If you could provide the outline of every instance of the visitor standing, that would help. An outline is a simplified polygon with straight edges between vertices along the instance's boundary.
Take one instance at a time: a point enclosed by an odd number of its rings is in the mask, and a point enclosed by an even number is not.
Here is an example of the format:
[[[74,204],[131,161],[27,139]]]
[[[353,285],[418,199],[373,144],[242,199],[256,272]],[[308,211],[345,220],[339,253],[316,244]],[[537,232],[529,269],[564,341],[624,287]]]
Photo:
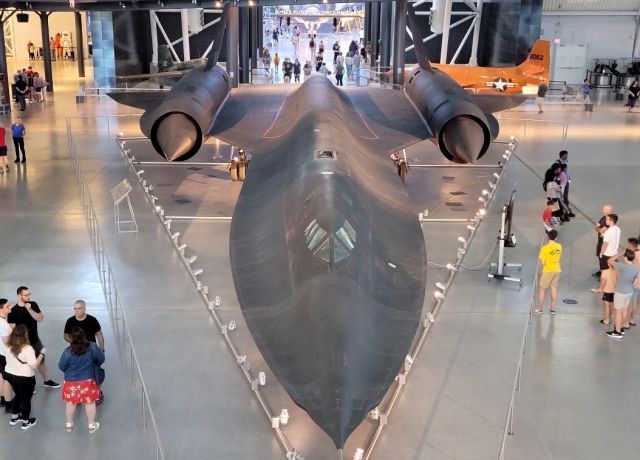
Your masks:
[[[12,391],[10,383],[6,373],[6,356],[8,352],[7,346],[11,332],[11,328],[7,320],[7,318],[11,310],[11,305],[7,299],[1,298],[0,301],[0,407],[4,406],[7,413],[11,413],[12,395]]]
[[[95,369],[104,363],[105,358],[104,354],[94,342],[88,341],[82,328],[74,327],[70,335],[71,341],[70,346],[65,349],[60,359],[58,367],[64,374],[64,385],[62,391],[62,400],[66,402],[65,412],[66,418],[66,432],[71,432],[73,428],[73,415],[78,404],[84,405],[85,410],[88,421],[88,427],[89,433],[94,433],[101,425],[95,421],[96,409],[96,402],[99,398],[100,391],[95,379]]]
[[[36,424],[36,418],[31,418],[31,401],[35,387],[35,369],[39,367],[45,359],[46,349],[42,348],[37,353],[30,344],[27,327],[21,323],[12,330],[7,344],[8,352],[6,356],[7,363],[5,369],[6,374],[15,394],[12,405],[12,415],[9,425],[14,426],[22,422],[22,429],[26,430]]]
[[[620,241],[621,231],[620,227],[617,226],[618,216],[612,213],[606,216],[605,222],[607,227],[603,234],[603,240],[599,255],[601,272],[610,268],[609,259],[618,254],[618,249]],[[603,291],[602,287],[602,278],[598,288],[591,289],[592,292],[600,293]]]
[[[550,313],[554,316],[556,312],[557,296],[557,288],[561,271],[561,267],[560,263],[562,254],[562,246],[556,240],[558,233],[555,229],[548,232],[548,243],[541,248],[539,254],[539,258],[542,269],[539,284],[538,303],[534,313],[542,313],[545,301],[545,294],[547,289],[551,289],[551,298]]]
[[[26,80],[25,82],[26,75],[20,74],[15,84],[16,97],[20,107],[20,111],[26,111],[26,100],[28,89],[28,84]]]
[[[25,151],[24,138],[26,134],[26,128],[22,120],[22,117],[18,116],[14,122],[11,127],[12,135],[14,146],[16,158],[14,163],[20,163],[20,150],[22,153],[22,163],[26,163],[26,155]]]
[[[22,324],[27,328],[29,343],[34,350],[36,355],[39,355],[40,351],[44,348],[38,334],[38,322],[44,321],[44,316],[39,306],[35,301],[31,301],[31,293],[28,287],[24,286],[20,286],[17,290],[18,299],[16,304],[12,309],[8,317],[8,322],[17,326]],[[42,376],[44,381],[44,386],[50,388],[60,388],[60,384],[50,379],[45,361],[43,358],[38,364],[38,370]]]
[[[9,172],[9,168],[7,160],[7,151],[8,151],[6,143],[6,131],[4,127],[0,125],[0,174],[7,172]]]
[[[617,270],[617,279],[613,304],[615,312],[615,320],[614,329],[606,333],[610,338],[623,339],[624,331],[629,327],[624,327],[624,323],[626,316],[626,311],[629,305],[634,289],[638,287],[638,267],[634,264],[635,252],[630,250],[624,250],[626,251],[622,254],[616,254],[608,259],[609,268]],[[623,262],[617,262],[617,260],[624,253]]]
[[[536,104],[538,108],[538,114],[540,114],[544,113],[543,109],[544,99],[545,99],[548,88],[544,81],[543,81],[539,84],[536,97]]]

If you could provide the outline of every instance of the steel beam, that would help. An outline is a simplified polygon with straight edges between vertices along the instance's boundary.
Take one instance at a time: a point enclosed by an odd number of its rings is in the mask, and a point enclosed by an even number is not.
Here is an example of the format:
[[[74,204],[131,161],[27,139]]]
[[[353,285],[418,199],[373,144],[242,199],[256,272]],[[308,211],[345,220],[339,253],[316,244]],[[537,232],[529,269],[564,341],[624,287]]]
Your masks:
[[[85,77],[84,54],[83,42],[83,38],[82,17],[80,12],[74,12],[75,19],[76,35],[76,56],[78,67],[78,76],[82,78]]]
[[[189,20],[189,13],[187,9],[181,9],[180,13],[181,21],[182,49],[183,47],[183,61],[187,61],[191,59],[190,54],[190,49],[189,30],[188,26]]]
[[[240,63],[239,76],[239,83],[249,83],[250,77],[250,65],[251,47],[249,39],[250,39],[250,28],[249,13],[250,7],[241,7],[239,10],[239,23],[240,27],[239,34],[239,59]]]
[[[479,39],[480,31],[480,27],[482,19],[482,14],[483,0],[477,0],[476,10],[477,14],[475,21],[473,36],[472,41],[472,46],[469,64],[472,66],[477,66],[477,54]]]
[[[239,11],[238,7],[230,7],[226,32],[227,35],[226,40],[226,69],[230,79],[231,85],[234,88],[238,87],[238,55],[239,33]]]
[[[451,27],[452,0],[446,0],[445,6],[444,19],[444,24],[442,36],[441,48],[440,59],[440,63],[445,64],[447,63],[448,46],[449,36],[449,31]]]
[[[36,12],[40,18],[41,24],[41,32],[43,47],[43,60],[45,76],[45,79],[48,83],[47,91],[53,92],[54,88],[54,84],[52,72],[51,59],[51,51],[49,45],[50,36],[48,19],[51,12]]]
[[[380,5],[380,44],[379,42],[381,61],[381,66],[388,67],[390,63],[391,45],[392,2],[381,2]]]
[[[396,0],[394,24],[394,42],[393,65],[393,83],[399,85],[404,85],[405,52],[405,37],[407,25],[407,0]]]

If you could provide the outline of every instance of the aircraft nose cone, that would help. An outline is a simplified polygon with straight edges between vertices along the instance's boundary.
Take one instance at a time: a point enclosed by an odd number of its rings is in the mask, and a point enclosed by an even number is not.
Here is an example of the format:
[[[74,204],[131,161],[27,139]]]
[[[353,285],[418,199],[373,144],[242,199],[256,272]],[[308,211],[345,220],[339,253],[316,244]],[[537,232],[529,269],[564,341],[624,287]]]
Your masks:
[[[175,161],[190,152],[198,142],[198,130],[192,121],[181,113],[175,113],[169,115],[160,121],[157,130],[157,143],[160,148],[163,155],[170,161]]]
[[[457,117],[447,123],[443,135],[443,139],[446,149],[453,157],[453,161],[457,163],[474,163],[477,158],[483,153],[483,149],[485,142],[485,134],[480,124],[473,119],[465,117]]]

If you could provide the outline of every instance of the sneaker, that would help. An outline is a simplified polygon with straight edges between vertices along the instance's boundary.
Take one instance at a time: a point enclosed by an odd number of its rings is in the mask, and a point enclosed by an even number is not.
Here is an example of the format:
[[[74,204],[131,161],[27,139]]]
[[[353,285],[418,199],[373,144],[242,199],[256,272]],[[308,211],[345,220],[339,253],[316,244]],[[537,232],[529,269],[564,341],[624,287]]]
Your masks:
[[[14,160],[14,163],[20,163],[19,157],[18,159]]]
[[[541,309],[536,308],[533,312],[535,314],[539,314],[543,313],[543,310]]]
[[[17,418],[11,418],[9,424],[12,426],[14,426],[18,424],[19,423],[23,422],[23,421],[19,415]]]
[[[554,309],[552,310],[550,310],[550,314],[553,315],[557,314],[556,313],[556,310]]]
[[[44,386],[50,388],[60,388],[61,386],[60,384],[50,379],[44,382]]]
[[[20,162],[22,163],[26,163],[26,159],[24,159]]]
[[[589,290],[592,292],[595,293],[599,293],[603,292],[599,289],[597,288],[593,288]]]
[[[623,334],[614,330],[610,331],[605,334],[611,338],[620,339],[624,338],[623,337]]]
[[[71,432],[73,428],[73,421],[69,422],[66,422],[65,427],[67,432]]]
[[[31,418],[27,420],[22,422],[21,430],[27,430],[33,426],[36,425],[36,418]]]
[[[92,424],[89,424],[88,426],[90,435],[96,432],[99,428],[100,427],[100,423],[96,422]]]

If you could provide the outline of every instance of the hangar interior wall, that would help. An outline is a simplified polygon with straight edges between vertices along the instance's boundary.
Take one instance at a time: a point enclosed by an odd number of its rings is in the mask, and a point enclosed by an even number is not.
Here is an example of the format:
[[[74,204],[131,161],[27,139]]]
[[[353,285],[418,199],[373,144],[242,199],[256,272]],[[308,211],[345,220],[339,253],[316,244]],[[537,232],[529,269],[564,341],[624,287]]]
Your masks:
[[[30,39],[36,48],[42,46],[40,19],[38,15],[34,13],[29,13],[29,22],[23,23],[17,22],[15,15],[11,18],[16,49],[16,57],[22,60],[28,59],[27,43]],[[73,46],[75,47],[76,35],[74,12],[54,12],[49,17],[49,27],[50,35],[54,37],[56,33],[67,31],[71,32],[73,37]],[[86,14],[81,14],[83,25],[83,34],[84,56],[88,57],[87,35]]]
[[[631,57],[635,30],[635,18],[631,16],[549,16],[545,15],[542,19],[542,37],[551,41],[555,38],[559,38],[562,44],[573,45],[588,45],[588,58],[614,58]]]

